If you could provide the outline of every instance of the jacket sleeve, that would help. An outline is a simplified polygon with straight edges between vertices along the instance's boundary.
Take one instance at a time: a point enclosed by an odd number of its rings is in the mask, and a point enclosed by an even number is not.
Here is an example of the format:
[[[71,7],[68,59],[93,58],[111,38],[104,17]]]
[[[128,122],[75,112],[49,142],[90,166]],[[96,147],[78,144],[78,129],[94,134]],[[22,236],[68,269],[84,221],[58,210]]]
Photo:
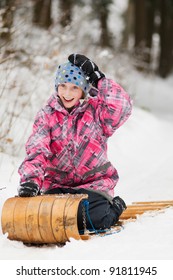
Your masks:
[[[117,128],[118,128],[127,120],[131,113],[132,107],[132,102],[129,95],[127,94],[121,86],[110,79],[108,79],[104,78],[100,80],[98,84],[97,107],[96,111],[97,117],[100,121],[104,135],[108,137],[112,135]]]
[[[49,146],[50,142],[50,130],[48,125],[48,121],[46,115],[42,109],[36,116],[35,121],[33,126],[33,130],[31,135],[26,143],[26,147],[25,145],[27,155],[26,157],[20,166],[18,171],[20,176],[20,184],[27,182],[33,182],[35,183],[41,188],[43,180],[47,159],[50,154],[50,150]]]

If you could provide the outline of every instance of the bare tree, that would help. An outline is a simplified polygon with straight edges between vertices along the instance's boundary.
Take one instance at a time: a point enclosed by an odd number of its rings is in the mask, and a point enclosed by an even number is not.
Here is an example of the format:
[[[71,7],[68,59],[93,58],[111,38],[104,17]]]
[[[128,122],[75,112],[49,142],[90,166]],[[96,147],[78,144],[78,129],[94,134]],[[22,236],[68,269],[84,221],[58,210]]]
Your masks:
[[[134,29],[135,37],[135,53],[140,61],[148,64],[149,65],[151,58],[152,41],[152,37],[154,32],[154,25],[155,5],[155,0],[151,1],[152,0],[135,0],[135,25]],[[143,69],[144,65],[145,64],[141,64],[138,68]]]
[[[59,5],[61,13],[60,16],[60,21],[59,21],[62,27],[66,27],[67,26],[71,23],[72,19],[72,9],[75,1],[73,0],[69,0],[63,1],[65,0],[59,0]]]
[[[51,15],[51,10],[52,0],[36,0],[34,1],[33,16],[33,23],[41,27],[45,28],[49,28],[52,22]]]
[[[101,32],[100,41],[100,45],[103,47],[112,47],[111,36],[108,26],[109,8],[109,6],[112,2],[112,0],[96,0],[92,2],[92,5],[94,10],[94,14],[96,15],[100,22]]]
[[[11,31],[13,23],[13,17],[15,2],[15,0],[3,0],[5,1],[0,1],[0,12],[1,20],[0,37],[1,39],[8,40],[11,38]]]
[[[161,4],[160,8],[161,16],[160,36],[160,47],[161,51],[160,51],[159,72],[160,76],[164,78],[172,71],[173,67],[173,38],[172,34],[173,30],[173,1],[171,0],[161,0]]]
[[[134,27],[134,0],[129,0],[127,8],[124,12],[122,16],[123,16],[124,22],[124,28],[122,34],[122,41],[121,45],[123,49],[128,49],[129,39],[134,32],[133,33]]]

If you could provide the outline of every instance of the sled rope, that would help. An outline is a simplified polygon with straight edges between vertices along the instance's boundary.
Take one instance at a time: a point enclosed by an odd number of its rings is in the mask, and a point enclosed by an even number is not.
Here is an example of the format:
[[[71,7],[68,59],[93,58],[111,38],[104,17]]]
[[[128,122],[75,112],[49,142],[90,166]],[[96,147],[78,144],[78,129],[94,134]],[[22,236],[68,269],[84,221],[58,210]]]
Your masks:
[[[83,202],[83,207],[84,205],[86,215],[90,224],[92,229],[95,233],[96,234],[98,234],[98,232],[95,228],[92,222],[89,212],[89,201],[85,200]],[[86,230],[85,227],[84,230]],[[86,225],[86,222],[85,223]]]
[[[84,220],[83,222],[84,224],[84,234],[87,231],[86,222],[86,217],[87,217],[89,222],[91,226],[91,228],[87,230],[90,231],[88,232],[93,232],[95,234],[101,237],[104,237],[108,235],[112,235],[118,233],[123,229],[124,229],[123,225],[119,225],[119,230],[118,228],[115,232],[115,230],[107,229],[98,229],[100,230],[95,229],[95,228],[91,219],[89,212],[89,201],[87,200],[85,200],[82,202],[85,210],[86,215],[85,219],[83,216]]]

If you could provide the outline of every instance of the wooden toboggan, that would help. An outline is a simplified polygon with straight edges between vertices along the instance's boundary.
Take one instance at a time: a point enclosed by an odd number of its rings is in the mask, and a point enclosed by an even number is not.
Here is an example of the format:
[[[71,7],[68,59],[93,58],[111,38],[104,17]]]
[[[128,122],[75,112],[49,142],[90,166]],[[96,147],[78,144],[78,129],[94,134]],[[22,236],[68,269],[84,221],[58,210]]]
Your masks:
[[[71,238],[79,240],[81,239],[86,240],[90,238],[89,232],[82,235],[79,233],[77,223],[77,216],[79,204],[82,200],[87,200],[87,195],[83,194],[77,195],[67,194],[65,195],[45,195],[33,197],[13,197],[6,200],[3,206],[1,220],[2,230],[3,234],[8,234],[8,239],[21,241],[25,243],[40,244],[63,244]],[[135,202],[127,206],[127,209],[122,214],[119,219],[119,223],[123,224],[127,221],[134,220],[140,215],[148,211],[156,211],[165,209],[165,208],[173,206],[173,200],[164,201]]]

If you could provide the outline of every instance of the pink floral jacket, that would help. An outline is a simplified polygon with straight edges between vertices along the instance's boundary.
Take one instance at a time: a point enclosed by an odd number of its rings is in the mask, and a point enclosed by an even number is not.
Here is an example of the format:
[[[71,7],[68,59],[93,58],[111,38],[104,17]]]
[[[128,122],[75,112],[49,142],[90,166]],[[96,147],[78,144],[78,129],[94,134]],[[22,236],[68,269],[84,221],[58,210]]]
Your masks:
[[[56,93],[51,96],[44,108],[39,111],[34,122],[33,131],[26,144],[26,148],[27,156],[19,168],[19,173],[21,177],[20,183],[29,182],[33,182],[37,184],[43,193],[49,189],[60,187],[69,188],[88,188],[105,192],[112,196],[114,195],[114,188],[118,180],[118,175],[116,170],[107,158],[107,141],[117,128],[121,126],[127,119],[131,113],[132,103],[128,94],[116,83],[110,79],[102,78],[98,84],[97,96],[87,98],[82,104],[78,103],[70,113],[61,105],[59,98]]]

